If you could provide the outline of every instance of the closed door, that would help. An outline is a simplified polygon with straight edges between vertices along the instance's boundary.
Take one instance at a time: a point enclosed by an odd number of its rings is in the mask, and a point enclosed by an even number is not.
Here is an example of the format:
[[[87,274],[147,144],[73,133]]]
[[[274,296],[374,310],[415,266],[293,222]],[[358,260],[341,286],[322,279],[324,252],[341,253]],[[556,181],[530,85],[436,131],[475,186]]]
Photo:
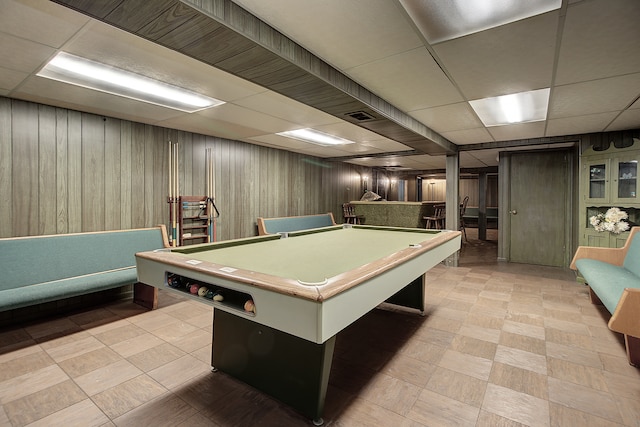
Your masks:
[[[566,266],[567,230],[570,230],[570,196],[569,151],[549,151],[545,152],[515,153],[510,156],[509,213],[507,218],[510,222],[510,243],[509,260],[513,262],[553,266]]]

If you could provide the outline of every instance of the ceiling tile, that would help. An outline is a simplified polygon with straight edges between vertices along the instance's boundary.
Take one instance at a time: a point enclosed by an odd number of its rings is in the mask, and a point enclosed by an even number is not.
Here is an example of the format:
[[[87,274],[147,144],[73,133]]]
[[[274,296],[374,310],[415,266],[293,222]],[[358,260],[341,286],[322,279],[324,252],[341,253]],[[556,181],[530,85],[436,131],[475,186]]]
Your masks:
[[[556,77],[556,84],[564,84],[585,81],[636,72],[640,69],[640,26],[638,22],[640,15],[640,0],[591,0],[568,5]]]
[[[442,135],[443,136],[454,143],[459,145],[474,144],[495,141],[491,135],[486,128],[482,127],[482,128],[459,130],[452,131],[448,132],[443,132]]]
[[[404,111],[410,111],[459,102],[462,101],[462,97],[424,47],[401,53],[346,70],[347,74],[355,80],[361,82],[368,89]],[[421,82],[420,86],[414,83]]]
[[[561,86],[554,88],[551,96],[548,116],[550,119],[615,111],[622,111],[640,95],[640,73],[628,75]]]
[[[75,13],[68,9],[59,6],[52,2],[39,0],[16,1],[10,0],[2,0],[0,19],[0,33],[11,34],[20,38],[55,48],[62,46],[65,41],[71,37],[86,23],[90,21],[88,17]]]
[[[2,43],[0,43],[0,58],[2,58],[2,66],[6,69],[30,73],[37,71],[55,53],[55,49],[45,45],[5,34],[0,32]],[[17,55],[16,52],[25,52],[25,54]]]
[[[498,164],[499,149],[486,149],[484,150],[479,150],[460,152],[461,162],[465,163],[465,167],[481,167],[494,166]],[[470,166],[475,163],[473,162],[477,162],[475,166]]]
[[[237,124],[246,128],[250,128],[255,130],[252,135],[268,133],[275,133],[292,130],[299,128],[297,124],[281,119],[272,116],[263,112],[251,110],[230,103],[207,109],[192,114],[194,117],[203,120],[214,120]]]
[[[460,162],[464,164],[466,168],[481,168],[497,164],[498,150],[479,150],[477,151],[466,151],[460,153]]]
[[[446,70],[458,84],[464,96],[469,100],[502,95],[549,87],[551,83],[559,12],[554,11],[503,26],[438,44],[433,48],[444,64]]]
[[[632,129],[640,129],[640,109],[631,109],[621,113],[606,130],[607,131],[625,130]]]
[[[0,89],[6,92],[7,94],[29,76],[29,74],[25,72],[18,71],[6,69],[7,68],[0,67]]]
[[[478,118],[469,104],[465,102],[426,109],[411,111],[410,115],[428,126],[439,133],[455,130],[470,129],[482,127],[482,123]]]
[[[324,0],[320,2],[302,2],[298,0],[234,0],[234,2],[245,8],[305,48],[339,69],[344,70],[421,46],[422,42],[412,27],[396,1],[380,0],[353,1],[335,0]]]
[[[304,123],[309,127],[314,127],[339,122],[339,120],[334,116],[301,103],[274,92],[265,90],[257,94],[242,98],[233,101],[234,104],[252,110],[266,112],[275,117],[295,123]]]
[[[488,128],[489,133],[494,137],[496,141],[504,141],[544,137],[545,121],[539,121],[541,122],[524,123],[511,125],[499,126]]]
[[[553,136],[572,135],[584,133],[603,132],[619,113],[615,112],[609,112],[607,113],[595,114],[573,117],[554,119],[548,120],[546,135],[550,137]]]

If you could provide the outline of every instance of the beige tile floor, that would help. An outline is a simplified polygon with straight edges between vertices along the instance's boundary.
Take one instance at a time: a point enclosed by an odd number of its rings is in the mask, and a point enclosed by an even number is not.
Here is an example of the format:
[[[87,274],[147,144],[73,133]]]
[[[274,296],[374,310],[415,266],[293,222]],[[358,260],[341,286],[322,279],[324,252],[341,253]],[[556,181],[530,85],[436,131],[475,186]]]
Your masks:
[[[471,228],[457,268],[438,266],[428,273],[428,315],[423,317],[390,309],[376,309],[338,335],[324,417],[326,426],[581,426],[640,426],[640,370],[628,365],[620,336],[606,329],[607,314],[589,302],[586,289],[574,282],[572,272],[561,269],[496,262],[495,240],[477,241]],[[221,373],[210,373],[212,310],[205,305],[161,292],[159,310],[147,311],[130,302],[115,302],[83,311],[0,330],[0,426],[308,426],[312,423],[283,404]]]

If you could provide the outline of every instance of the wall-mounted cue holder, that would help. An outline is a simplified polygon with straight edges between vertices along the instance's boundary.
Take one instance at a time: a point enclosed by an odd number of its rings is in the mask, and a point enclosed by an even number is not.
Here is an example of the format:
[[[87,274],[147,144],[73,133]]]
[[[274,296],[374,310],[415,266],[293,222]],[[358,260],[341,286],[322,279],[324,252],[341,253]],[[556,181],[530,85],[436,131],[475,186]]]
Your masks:
[[[165,279],[165,285],[172,290],[180,292],[213,305],[223,305],[243,312],[250,315],[255,315],[256,309],[251,295],[246,293],[205,282],[170,272],[166,272]]]

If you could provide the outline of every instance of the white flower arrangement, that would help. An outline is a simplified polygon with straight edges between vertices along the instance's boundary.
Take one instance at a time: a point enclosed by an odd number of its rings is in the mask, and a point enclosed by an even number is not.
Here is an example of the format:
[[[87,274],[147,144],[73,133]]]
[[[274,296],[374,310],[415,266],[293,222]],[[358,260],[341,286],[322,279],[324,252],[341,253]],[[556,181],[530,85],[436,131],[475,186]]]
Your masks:
[[[629,229],[629,224],[624,220],[628,218],[627,213],[614,206],[613,208],[608,209],[606,213],[600,213],[594,216],[590,217],[590,223],[598,232],[607,231],[616,234],[618,234]]]

